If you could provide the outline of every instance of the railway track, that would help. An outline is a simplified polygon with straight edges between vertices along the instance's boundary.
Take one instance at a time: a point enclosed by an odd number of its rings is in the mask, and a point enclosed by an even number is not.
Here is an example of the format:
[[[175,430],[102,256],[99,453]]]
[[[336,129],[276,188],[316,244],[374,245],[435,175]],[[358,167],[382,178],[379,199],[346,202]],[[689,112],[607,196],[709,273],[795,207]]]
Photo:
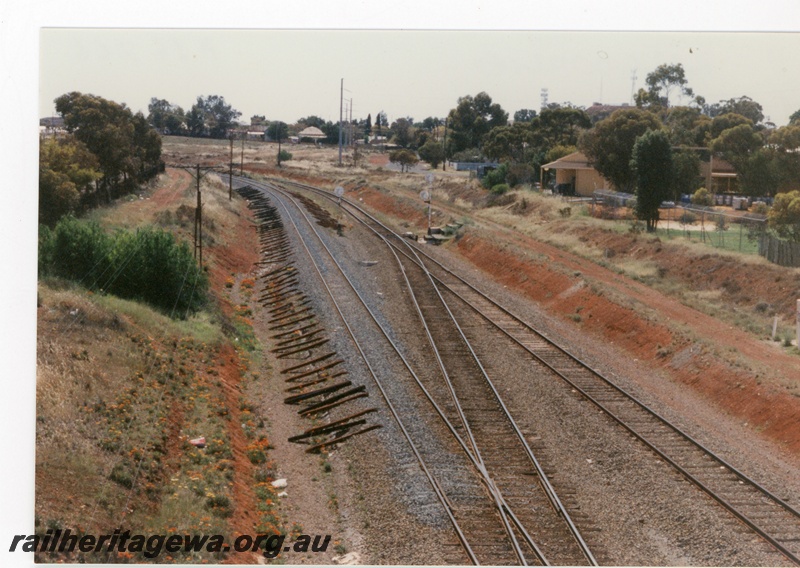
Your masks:
[[[672,466],[685,478],[703,491],[790,561],[800,565],[800,513],[761,485],[744,474],[642,402],[543,334],[424,252],[421,248],[410,244],[356,204],[342,199],[342,207],[359,222],[373,230],[403,258],[408,274],[413,274],[416,267],[418,283],[414,290],[424,290],[419,274],[429,274],[452,305],[466,306],[496,330],[524,349],[537,364],[545,368],[603,411],[623,428]],[[287,185],[306,190],[335,201],[329,192],[308,185],[282,181]],[[443,323],[434,318],[433,330]],[[453,331],[447,332],[443,329],[438,332],[453,337]]]
[[[326,269],[322,280],[334,304],[370,371],[390,410],[431,483],[440,501],[445,508],[470,561],[476,564],[550,564],[549,560],[542,554],[537,545],[508,505],[483,466],[457,447],[458,436],[449,440],[451,447],[444,453],[440,445],[430,441],[430,424],[434,424],[445,415],[433,404],[424,407],[396,409],[388,385],[395,375],[383,372],[369,363],[372,358],[364,352],[363,344],[336,300],[347,296],[345,281],[350,282],[332,254],[328,257],[340,269],[337,275]],[[311,221],[292,197],[274,188],[261,188],[279,198],[298,234],[303,238],[283,199],[290,201],[304,218],[308,227],[320,238]],[[323,273],[313,255],[307,247],[308,254],[321,278]],[[406,361],[395,347],[395,352],[403,361],[410,373],[415,374]],[[422,418],[408,423],[402,419],[406,415]],[[453,455],[461,456],[460,460],[453,461]],[[360,318],[360,326],[364,325],[364,320]],[[350,283],[350,289],[358,295]],[[370,315],[377,326],[375,317]]]

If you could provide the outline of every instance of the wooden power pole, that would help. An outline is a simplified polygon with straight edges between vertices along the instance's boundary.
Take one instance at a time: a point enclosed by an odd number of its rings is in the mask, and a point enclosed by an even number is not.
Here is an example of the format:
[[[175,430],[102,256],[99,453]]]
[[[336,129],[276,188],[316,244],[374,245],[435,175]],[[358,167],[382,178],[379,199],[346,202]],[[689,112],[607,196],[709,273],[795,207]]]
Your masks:
[[[196,169],[196,182],[197,202],[195,214],[194,241],[194,246],[195,258],[199,260],[199,264],[202,268],[202,214],[201,191],[201,177],[200,164],[197,164]]]
[[[230,141],[230,148],[229,171],[229,200],[232,200],[232,182],[233,160],[233,137],[231,134]]]

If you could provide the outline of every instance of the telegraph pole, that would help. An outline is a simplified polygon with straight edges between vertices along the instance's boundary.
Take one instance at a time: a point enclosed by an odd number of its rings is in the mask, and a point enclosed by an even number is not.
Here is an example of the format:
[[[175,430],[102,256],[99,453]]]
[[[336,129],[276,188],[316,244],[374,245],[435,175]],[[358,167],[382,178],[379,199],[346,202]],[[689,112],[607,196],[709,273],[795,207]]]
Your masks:
[[[443,171],[446,171],[446,167],[447,157],[446,150],[447,146],[446,146],[448,118],[446,116],[445,120],[444,129],[443,144],[444,156],[442,166],[443,164]]]
[[[188,172],[196,181],[197,200],[195,212],[193,237],[194,245],[194,257],[202,268],[203,259],[202,246],[202,208],[201,181],[209,171],[213,171],[222,172],[222,168],[218,166],[202,166],[198,163],[194,167],[178,164],[172,165],[168,164],[169,167],[181,168]],[[232,172],[232,162],[229,168],[229,172]]]
[[[278,146],[277,165],[280,169],[281,165],[281,136],[280,129],[281,123],[279,120],[277,123],[276,130],[276,134],[278,141]]]
[[[243,176],[243,164],[244,152],[245,140],[246,134],[242,139],[241,152],[240,171],[240,175]]]
[[[342,166],[342,123],[343,101],[343,78],[341,79],[340,94],[340,109],[339,132],[339,160],[338,162],[339,166]]]
[[[196,180],[197,202],[195,217],[194,242],[195,251],[195,258],[198,259],[198,253],[199,255],[199,264],[202,268],[202,214],[201,191],[200,185],[201,179],[200,164],[198,163],[196,167]]]
[[[230,139],[230,148],[229,171],[229,200],[232,200],[232,182],[233,160],[233,134],[231,134]]]

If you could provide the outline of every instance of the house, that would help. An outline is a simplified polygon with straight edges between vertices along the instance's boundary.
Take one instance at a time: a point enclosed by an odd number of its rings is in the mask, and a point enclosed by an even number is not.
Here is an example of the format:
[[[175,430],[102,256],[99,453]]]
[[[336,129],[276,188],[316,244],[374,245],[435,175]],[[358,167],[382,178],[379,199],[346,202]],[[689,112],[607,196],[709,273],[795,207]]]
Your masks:
[[[544,188],[545,172],[555,171],[555,185],[559,193],[575,194],[581,196],[592,196],[595,190],[615,190],[614,186],[597,171],[586,156],[580,152],[575,152],[541,167],[541,181]],[[717,194],[734,193],[738,191],[737,175],[732,165],[719,157],[712,156],[710,162],[701,161],[698,176],[705,180],[705,185],[711,193]]]
[[[297,134],[297,138],[301,141],[305,138],[311,138],[316,144],[321,140],[326,138],[326,134],[322,132],[319,128],[313,126],[309,126],[301,131]]]
[[[247,130],[246,133],[246,139],[249,140],[261,140],[261,141],[265,140],[265,130]]]
[[[712,155],[709,162],[700,161],[700,175],[705,181],[705,187],[713,194],[726,194],[738,193],[738,183],[736,171],[730,163],[723,159]]]
[[[611,185],[593,166],[585,155],[580,152],[574,152],[570,154],[552,162],[545,164],[541,167],[541,176],[542,186],[544,186],[544,172],[555,171],[555,184],[557,188],[562,188],[560,192],[588,197],[593,195],[594,191],[600,189],[612,189]]]

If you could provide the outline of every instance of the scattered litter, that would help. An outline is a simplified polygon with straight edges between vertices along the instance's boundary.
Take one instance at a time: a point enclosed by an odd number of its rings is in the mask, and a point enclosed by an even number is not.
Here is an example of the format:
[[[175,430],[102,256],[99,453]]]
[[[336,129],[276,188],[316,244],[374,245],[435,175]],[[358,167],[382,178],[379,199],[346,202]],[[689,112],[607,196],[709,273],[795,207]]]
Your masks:
[[[341,556],[337,556],[332,559],[332,563],[340,565],[357,565],[361,564],[360,554],[356,552],[351,552]]]
[[[359,264],[366,267],[370,267],[375,265],[379,262],[378,261],[372,260],[361,260],[363,261],[359,261]]]
[[[589,458],[586,459],[587,463],[592,464],[593,462],[593,460],[591,459],[587,459]]]
[[[272,487],[277,488],[275,489],[280,489],[284,488],[288,486],[288,482],[286,478],[282,478],[276,480],[271,483]]]
[[[204,448],[206,444],[206,442],[205,437],[200,437],[192,439],[189,440],[189,444],[190,444],[199,448]]]
[[[288,493],[284,491],[279,493],[278,493],[277,497],[282,498],[288,497]]]

